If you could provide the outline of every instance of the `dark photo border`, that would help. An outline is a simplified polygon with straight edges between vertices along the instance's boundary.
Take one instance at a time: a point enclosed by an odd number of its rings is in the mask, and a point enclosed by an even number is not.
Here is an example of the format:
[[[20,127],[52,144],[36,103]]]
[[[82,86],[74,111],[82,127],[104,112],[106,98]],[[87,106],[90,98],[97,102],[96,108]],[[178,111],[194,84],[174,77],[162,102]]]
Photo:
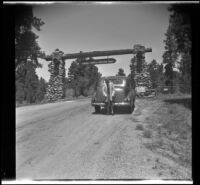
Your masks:
[[[3,47],[3,59],[0,63],[4,66],[1,66],[1,90],[2,94],[1,99],[1,160],[1,180],[16,180],[16,144],[15,107],[15,48],[14,44],[15,28],[14,20],[15,14],[15,6],[24,6],[22,5],[14,5],[4,4],[3,7]],[[199,147],[198,138],[200,130],[199,127],[199,100],[200,93],[199,92],[200,87],[199,66],[200,61],[199,58],[199,25],[198,21],[199,13],[199,4],[187,4],[188,8],[190,6],[190,13],[192,21],[192,172],[193,182],[195,183],[199,181],[199,156],[198,149]],[[126,180],[130,181],[129,179]]]

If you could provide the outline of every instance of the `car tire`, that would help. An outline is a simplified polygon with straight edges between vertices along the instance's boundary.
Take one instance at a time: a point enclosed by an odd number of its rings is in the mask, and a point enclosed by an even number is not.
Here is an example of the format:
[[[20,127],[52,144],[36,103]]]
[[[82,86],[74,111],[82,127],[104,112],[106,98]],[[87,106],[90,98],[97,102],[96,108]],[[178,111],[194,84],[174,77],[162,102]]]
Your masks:
[[[95,113],[99,113],[100,111],[100,106],[95,106]]]

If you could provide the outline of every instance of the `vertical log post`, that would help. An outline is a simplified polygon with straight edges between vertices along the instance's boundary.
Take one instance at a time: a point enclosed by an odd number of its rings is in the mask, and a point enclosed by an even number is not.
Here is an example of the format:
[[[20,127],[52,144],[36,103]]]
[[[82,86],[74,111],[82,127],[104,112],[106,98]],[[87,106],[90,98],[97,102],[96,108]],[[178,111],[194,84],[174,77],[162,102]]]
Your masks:
[[[52,60],[49,65],[48,64],[50,74],[50,78],[47,90],[47,94],[46,94],[48,101],[52,102],[63,98],[64,96],[64,89],[65,71],[65,63],[62,57],[64,53],[63,52],[56,49],[51,56],[52,56]]]
[[[134,72],[136,71],[135,75],[134,75],[136,83],[136,87],[143,86],[144,86],[148,89],[150,89],[152,88],[152,84],[149,72],[147,71],[147,67],[145,65],[145,47],[138,44],[136,45],[134,45],[134,50],[136,51],[136,55],[133,57],[135,57],[134,59],[136,66],[135,64],[135,68]]]

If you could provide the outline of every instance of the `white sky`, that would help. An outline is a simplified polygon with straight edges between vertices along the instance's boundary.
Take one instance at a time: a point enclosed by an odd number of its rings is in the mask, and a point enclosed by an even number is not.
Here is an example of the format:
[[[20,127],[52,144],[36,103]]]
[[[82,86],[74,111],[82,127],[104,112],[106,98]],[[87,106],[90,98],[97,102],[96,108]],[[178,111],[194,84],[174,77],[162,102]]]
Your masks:
[[[76,3],[72,4],[67,4],[39,5],[35,5],[33,9],[34,15],[35,16],[42,19],[45,23],[42,27],[40,32],[35,31],[39,37],[38,42],[41,48],[46,54],[50,54],[57,48],[61,50],[65,53],[74,53],[82,51],[89,51],[123,49],[132,49],[134,44],[140,44],[152,48],[152,53],[146,53],[146,61],[149,62],[154,59],[158,62],[162,62],[162,57],[164,50],[164,45],[163,41],[165,38],[165,33],[167,29],[169,19],[168,4],[144,4],[140,5],[131,3],[127,4],[101,5],[88,4],[82,5]],[[104,76],[117,74],[119,68],[123,68],[126,74],[130,74],[130,61],[133,55],[124,55],[120,56],[109,56],[116,59],[118,61],[113,64],[98,65],[99,71]],[[36,70],[38,75],[43,77],[48,81],[50,75],[48,71],[48,62],[40,59],[39,61],[43,64],[43,68]],[[72,60],[66,60],[66,75],[67,77],[68,69]]]

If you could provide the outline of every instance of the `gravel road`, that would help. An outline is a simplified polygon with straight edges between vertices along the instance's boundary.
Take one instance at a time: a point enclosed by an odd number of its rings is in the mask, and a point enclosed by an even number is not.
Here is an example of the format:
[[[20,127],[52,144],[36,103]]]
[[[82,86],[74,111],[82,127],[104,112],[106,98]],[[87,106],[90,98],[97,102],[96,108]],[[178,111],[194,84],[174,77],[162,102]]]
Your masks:
[[[160,102],[156,103],[142,104],[138,98],[136,101],[136,107],[133,113],[129,114],[124,111],[118,111],[114,116],[102,114],[94,114],[94,110],[90,103],[90,99],[85,100],[70,101],[39,105],[29,106],[16,108],[16,175],[17,179],[104,179],[175,179],[168,171],[161,174],[159,169],[154,169],[155,163],[167,164],[172,163],[169,159],[164,159],[149,150],[142,144],[142,140],[139,136],[139,131],[135,129],[138,122],[143,123],[146,117],[151,115],[161,106]]]

